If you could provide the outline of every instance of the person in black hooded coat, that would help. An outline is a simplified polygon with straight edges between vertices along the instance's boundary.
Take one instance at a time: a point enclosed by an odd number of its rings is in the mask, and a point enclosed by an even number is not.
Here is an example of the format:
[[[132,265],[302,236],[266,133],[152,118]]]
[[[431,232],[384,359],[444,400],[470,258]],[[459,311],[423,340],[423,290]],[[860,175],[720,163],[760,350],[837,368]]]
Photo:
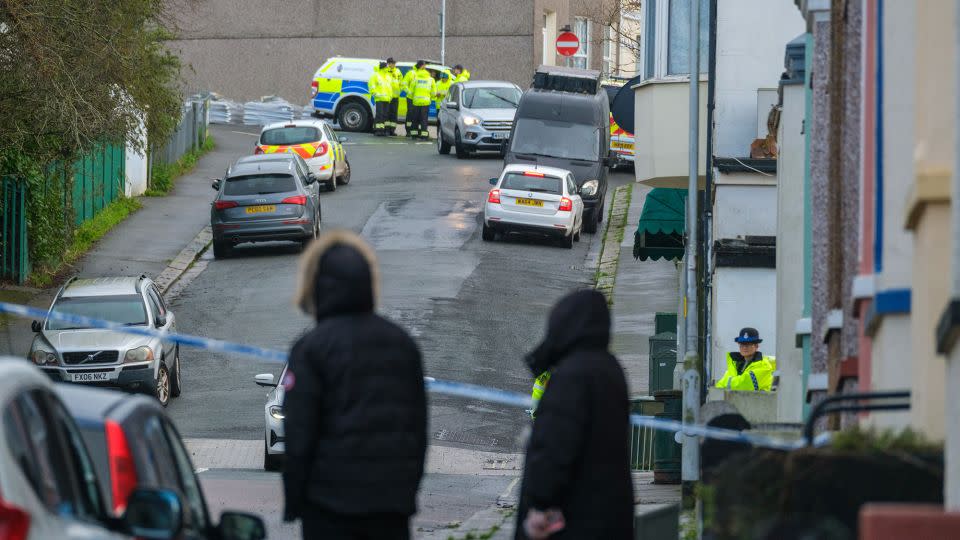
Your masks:
[[[629,461],[629,406],[625,376],[617,359],[608,352],[610,336],[610,315],[604,296],[595,290],[576,291],[560,300],[550,314],[546,338],[526,359],[534,376],[550,369],[551,377],[538,408],[527,450],[517,519],[516,538],[552,538],[620,540],[633,538],[633,491]],[[563,528],[552,535],[546,532],[559,522],[562,515]]]
[[[303,538],[346,539],[374,538],[409,539],[409,517],[416,512],[416,494],[423,474],[426,445],[426,399],[420,351],[410,336],[401,328],[374,313],[377,265],[373,251],[359,236],[348,232],[328,233],[312,243],[301,258],[300,285],[297,302],[301,309],[315,318],[316,326],[293,345],[285,382],[285,439],[286,461],[283,474],[286,521],[302,519]]]

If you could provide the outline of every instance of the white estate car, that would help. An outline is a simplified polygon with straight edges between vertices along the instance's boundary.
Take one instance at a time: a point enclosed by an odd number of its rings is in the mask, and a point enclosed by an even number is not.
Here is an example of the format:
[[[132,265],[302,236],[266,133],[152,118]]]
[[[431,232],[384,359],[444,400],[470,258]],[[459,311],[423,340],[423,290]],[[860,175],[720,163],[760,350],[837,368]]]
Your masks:
[[[339,137],[328,123],[314,119],[275,123],[264,126],[258,139],[254,153],[261,154],[295,153],[304,159],[310,171],[319,180],[326,183],[331,191],[336,190],[337,185],[347,185],[350,180],[350,166],[343,143],[347,137]]]
[[[497,233],[504,234],[515,232],[536,234],[560,239],[564,247],[572,248],[574,241],[579,241],[582,227],[583,204],[573,174],[567,170],[544,166],[514,164],[506,166],[499,177],[490,179],[490,184],[495,187],[490,189],[484,209],[482,237],[484,241],[493,241]]]
[[[274,389],[269,393],[264,409],[265,419],[264,469],[268,471],[278,471],[285,453],[284,432],[284,411],[283,407],[285,390],[284,383],[288,368],[284,366],[278,383],[271,373],[255,375],[255,383],[261,386]]]

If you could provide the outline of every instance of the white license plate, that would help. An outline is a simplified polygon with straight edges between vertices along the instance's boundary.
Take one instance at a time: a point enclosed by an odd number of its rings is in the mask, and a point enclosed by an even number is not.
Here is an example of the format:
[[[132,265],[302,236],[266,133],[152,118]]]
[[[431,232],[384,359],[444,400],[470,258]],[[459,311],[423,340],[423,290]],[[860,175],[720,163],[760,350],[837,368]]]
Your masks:
[[[507,139],[510,133],[506,132],[493,132],[492,134],[492,138],[495,139]]]
[[[110,372],[95,372],[93,373],[76,373],[72,374],[72,382],[91,382],[110,381]]]

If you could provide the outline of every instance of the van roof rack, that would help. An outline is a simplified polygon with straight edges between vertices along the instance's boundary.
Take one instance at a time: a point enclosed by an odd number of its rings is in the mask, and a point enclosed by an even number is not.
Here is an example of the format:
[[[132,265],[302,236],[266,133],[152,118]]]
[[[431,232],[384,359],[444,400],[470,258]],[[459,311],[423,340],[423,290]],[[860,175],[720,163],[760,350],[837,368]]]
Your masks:
[[[588,70],[558,66],[541,65],[536,70],[531,88],[549,90],[587,94],[593,95],[598,93],[600,88],[600,72],[595,70]]]

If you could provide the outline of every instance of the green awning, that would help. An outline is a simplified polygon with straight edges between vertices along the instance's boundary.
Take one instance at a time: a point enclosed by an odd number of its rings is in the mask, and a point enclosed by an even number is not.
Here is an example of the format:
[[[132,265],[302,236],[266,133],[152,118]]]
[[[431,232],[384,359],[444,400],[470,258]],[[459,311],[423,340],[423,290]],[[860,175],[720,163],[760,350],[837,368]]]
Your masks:
[[[684,254],[685,204],[687,189],[654,188],[648,193],[645,200],[637,230],[635,234],[634,253],[635,258],[644,261],[648,259],[657,260],[661,258],[669,260],[681,260]]]

